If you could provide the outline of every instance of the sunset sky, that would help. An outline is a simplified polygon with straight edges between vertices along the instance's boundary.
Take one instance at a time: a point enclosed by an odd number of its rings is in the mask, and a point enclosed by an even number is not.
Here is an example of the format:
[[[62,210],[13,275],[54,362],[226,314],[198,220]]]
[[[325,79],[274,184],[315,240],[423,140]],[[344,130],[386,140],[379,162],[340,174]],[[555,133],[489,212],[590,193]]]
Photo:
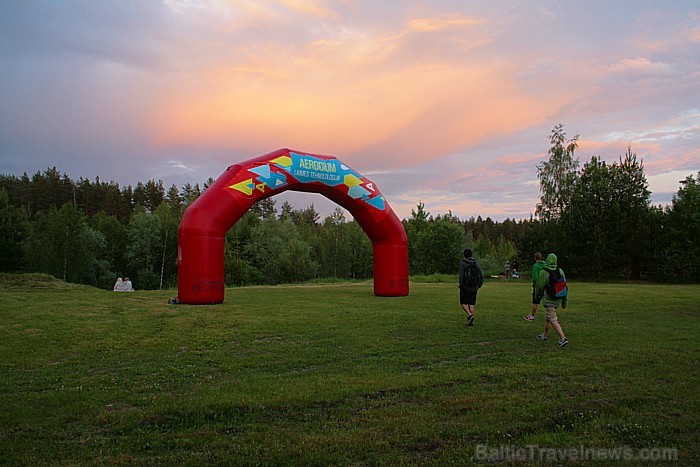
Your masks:
[[[152,179],[179,186],[218,177],[228,166],[284,147],[336,157],[377,184],[400,218],[407,218],[420,201],[433,216],[451,211],[456,217],[529,218],[540,196],[536,165],[547,158],[551,128],[562,122],[568,136],[581,135],[577,155],[582,165],[595,155],[613,163],[630,147],[643,162],[654,204],[668,204],[683,178],[700,172],[700,1],[612,1],[388,0],[384,1],[322,0],[1,0],[0,5],[0,174],[22,175],[55,167],[72,178],[112,180],[123,186]],[[301,209],[312,203],[326,216],[335,207],[318,194],[276,196],[278,209],[285,198]]]

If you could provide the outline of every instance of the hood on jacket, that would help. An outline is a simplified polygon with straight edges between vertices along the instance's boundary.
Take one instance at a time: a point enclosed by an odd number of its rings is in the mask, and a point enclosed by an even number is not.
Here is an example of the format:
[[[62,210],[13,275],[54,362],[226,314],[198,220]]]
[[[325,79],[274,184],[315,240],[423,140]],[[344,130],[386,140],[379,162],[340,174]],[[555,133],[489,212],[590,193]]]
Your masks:
[[[557,268],[557,258],[556,254],[552,253],[551,253],[547,256],[546,260],[546,264],[545,268],[549,270],[556,270]]]

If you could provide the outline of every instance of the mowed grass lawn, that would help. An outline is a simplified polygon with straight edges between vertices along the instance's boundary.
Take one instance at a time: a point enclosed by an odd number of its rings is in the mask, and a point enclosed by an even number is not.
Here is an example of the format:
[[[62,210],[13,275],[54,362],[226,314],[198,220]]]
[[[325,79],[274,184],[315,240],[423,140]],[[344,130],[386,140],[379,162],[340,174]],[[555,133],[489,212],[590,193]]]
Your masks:
[[[535,339],[544,327],[543,308],[534,323],[523,320],[530,307],[530,282],[487,281],[478,296],[476,326],[467,329],[455,284],[412,283],[409,297],[374,297],[372,283],[238,288],[227,289],[225,303],[213,306],[168,305],[167,300],[175,291],[116,293],[51,281],[0,281],[0,465],[72,464],[227,465],[270,464],[325,465],[433,464],[554,460],[560,463],[587,462],[564,450],[620,450],[637,460],[674,451],[679,465],[700,464],[700,345],[700,286],[571,283],[569,307],[559,315],[571,345],[558,349],[554,332],[546,343]]]

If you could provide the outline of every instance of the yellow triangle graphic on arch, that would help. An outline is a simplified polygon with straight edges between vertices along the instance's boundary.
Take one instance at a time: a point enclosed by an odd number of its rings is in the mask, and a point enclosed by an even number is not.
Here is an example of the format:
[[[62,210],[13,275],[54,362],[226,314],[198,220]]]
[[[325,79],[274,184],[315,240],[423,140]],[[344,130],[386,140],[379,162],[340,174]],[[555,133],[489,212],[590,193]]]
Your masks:
[[[247,195],[251,195],[252,193],[252,178],[246,180],[229,186],[228,188],[236,190],[241,192]]]
[[[270,161],[273,163],[283,167],[290,167],[292,164],[292,158],[289,156],[281,156],[277,158],[276,158]]]
[[[344,178],[344,184],[350,187],[356,186],[361,184],[362,180],[352,174],[346,174]]]

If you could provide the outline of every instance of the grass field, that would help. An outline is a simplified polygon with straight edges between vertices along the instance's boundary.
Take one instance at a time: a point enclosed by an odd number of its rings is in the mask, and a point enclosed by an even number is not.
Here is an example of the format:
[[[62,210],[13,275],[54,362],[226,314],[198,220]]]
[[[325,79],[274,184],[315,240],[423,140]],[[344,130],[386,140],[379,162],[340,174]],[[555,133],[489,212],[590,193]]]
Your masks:
[[[274,464],[314,465],[457,464],[551,460],[561,464],[623,456],[635,463],[676,455],[676,465],[700,464],[700,345],[700,286],[571,283],[569,307],[559,315],[571,345],[558,349],[554,332],[546,343],[535,339],[544,327],[543,309],[534,323],[521,319],[530,308],[529,282],[488,281],[478,296],[476,326],[467,329],[454,284],[412,282],[410,296],[394,298],[373,297],[371,283],[228,289],[222,306],[167,305],[173,291],[114,293],[31,276],[22,280],[0,275],[0,465],[74,464],[225,465]]]

